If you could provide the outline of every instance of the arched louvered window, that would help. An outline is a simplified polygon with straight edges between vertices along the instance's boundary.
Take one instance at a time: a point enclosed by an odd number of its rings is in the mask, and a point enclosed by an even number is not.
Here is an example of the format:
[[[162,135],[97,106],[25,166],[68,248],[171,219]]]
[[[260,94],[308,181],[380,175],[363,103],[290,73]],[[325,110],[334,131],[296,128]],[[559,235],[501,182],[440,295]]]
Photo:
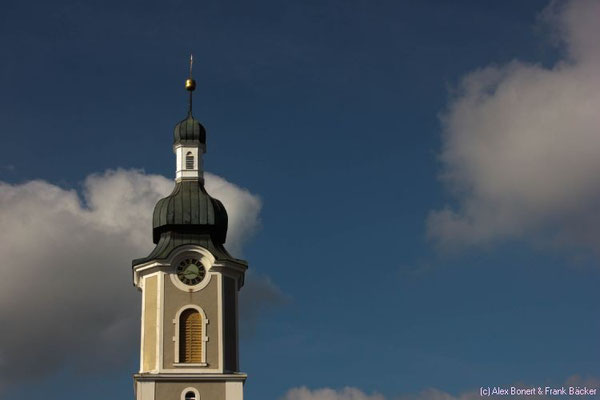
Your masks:
[[[195,393],[191,391],[188,391],[185,395],[184,399],[187,400],[198,400]]]
[[[194,157],[192,153],[193,152],[187,152],[186,157],[186,169],[193,169],[194,167]]]
[[[196,309],[187,309],[181,313],[179,323],[179,362],[186,363],[198,363],[202,362],[202,356],[203,334],[202,336],[203,323],[201,314]]]

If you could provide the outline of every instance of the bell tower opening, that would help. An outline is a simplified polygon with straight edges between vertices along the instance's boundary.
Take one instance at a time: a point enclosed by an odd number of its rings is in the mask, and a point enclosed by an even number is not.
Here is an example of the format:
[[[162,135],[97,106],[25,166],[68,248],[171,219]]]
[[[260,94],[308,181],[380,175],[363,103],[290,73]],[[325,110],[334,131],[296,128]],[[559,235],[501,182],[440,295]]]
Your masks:
[[[181,313],[179,324],[180,328],[179,351],[179,361],[183,363],[198,363],[202,362],[202,348],[203,344],[202,327],[202,316],[196,309],[188,309]]]
[[[187,152],[186,157],[186,169],[190,170],[193,169],[194,169],[194,158],[192,152]]]

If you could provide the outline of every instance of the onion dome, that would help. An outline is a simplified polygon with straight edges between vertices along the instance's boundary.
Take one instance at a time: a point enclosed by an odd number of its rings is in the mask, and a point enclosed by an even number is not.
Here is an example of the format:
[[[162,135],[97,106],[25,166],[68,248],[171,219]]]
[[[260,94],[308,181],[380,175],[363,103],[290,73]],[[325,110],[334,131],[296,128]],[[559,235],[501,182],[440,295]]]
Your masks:
[[[172,193],[158,202],[154,208],[153,219],[153,243],[158,243],[163,232],[174,232],[196,234],[208,234],[216,244],[223,244],[226,239],[228,220],[227,212],[220,201],[208,195],[201,180],[184,180],[177,183]]]
[[[176,124],[174,131],[174,145],[180,144],[184,145],[191,144],[196,144],[200,143],[206,145],[206,132],[204,126],[199,121],[193,118],[191,111],[185,119]]]

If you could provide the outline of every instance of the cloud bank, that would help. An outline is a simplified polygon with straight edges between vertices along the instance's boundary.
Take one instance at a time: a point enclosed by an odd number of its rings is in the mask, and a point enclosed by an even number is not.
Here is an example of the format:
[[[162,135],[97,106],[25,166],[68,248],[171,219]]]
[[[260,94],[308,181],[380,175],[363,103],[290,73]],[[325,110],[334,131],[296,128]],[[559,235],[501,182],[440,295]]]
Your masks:
[[[367,395],[359,389],[351,387],[346,387],[338,391],[330,388],[326,388],[311,390],[306,387],[291,388],[283,397],[282,400],[385,400],[385,397],[379,394]]]
[[[17,185],[0,182],[0,251],[2,255],[0,291],[0,384],[50,373],[61,367],[103,368],[110,364],[121,365],[137,355],[139,337],[139,292],[132,286],[131,259],[148,255],[153,246],[151,239],[151,214],[156,201],[172,191],[173,180],[132,170],[118,170],[90,176],[84,182],[81,199],[76,191],[64,189],[43,181],[33,181]],[[224,203],[229,215],[228,249],[239,255],[243,244],[258,227],[261,202],[257,196],[215,175],[206,174],[207,191]],[[261,309],[281,298],[278,288],[266,278],[248,275],[246,288],[242,292],[250,312],[241,315],[241,325],[253,325],[257,315],[253,308]]]
[[[385,396],[376,393],[369,395],[357,388],[351,387],[346,387],[340,390],[328,388],[324,388],[312,390],[306,387],[297,387],[289,390],[280,400],[386,400]],[[455,395],[449,393],[435,388],[427,388],[415,394],[404,394],[390,398],[393,400],[481,400],[482,398],[479,389],[467,390]],[[513,386],[517,388],[525,389],[541,387],[543,391],[546,386],[557,388],[565,387],[568,391],[569,387],[577,387],[581,388],[586,387],[589,389],[600,388],[600,380],[593,377],[588,377],[584,378],[577,375],[573,375],[567,379],[564,383],[556,385],[547,384],[529,385],[518,383],[500,387],[505,388]],[[524,400],[528,399],[537,400],[543,400],[556,399],[557,395],[513,395],[504,397],[514,400]]]
[[[503,66],[490,66],[476,70],[463,77],[441,118],[443,134],[441,179],[455,200],[453,204],[430,212],[427,221],[428,236],[442,248],[455,249],[492,243],[500,240],[529,238],[540,242],[574,246],[595,250],[600,243],[600,46],[599,1],[552,2],[541,14],[541,20],[552,28],[564,49],[564,58],[550,68],[515,60]]]

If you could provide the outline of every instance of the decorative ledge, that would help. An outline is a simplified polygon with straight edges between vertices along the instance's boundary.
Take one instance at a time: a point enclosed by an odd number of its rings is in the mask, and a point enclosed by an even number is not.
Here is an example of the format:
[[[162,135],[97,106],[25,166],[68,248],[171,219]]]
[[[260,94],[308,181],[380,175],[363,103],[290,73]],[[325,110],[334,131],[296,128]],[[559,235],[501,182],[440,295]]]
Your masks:
[[[173,363],[173,366],[176,367],[204,367],[208,365],[207,363]]]

